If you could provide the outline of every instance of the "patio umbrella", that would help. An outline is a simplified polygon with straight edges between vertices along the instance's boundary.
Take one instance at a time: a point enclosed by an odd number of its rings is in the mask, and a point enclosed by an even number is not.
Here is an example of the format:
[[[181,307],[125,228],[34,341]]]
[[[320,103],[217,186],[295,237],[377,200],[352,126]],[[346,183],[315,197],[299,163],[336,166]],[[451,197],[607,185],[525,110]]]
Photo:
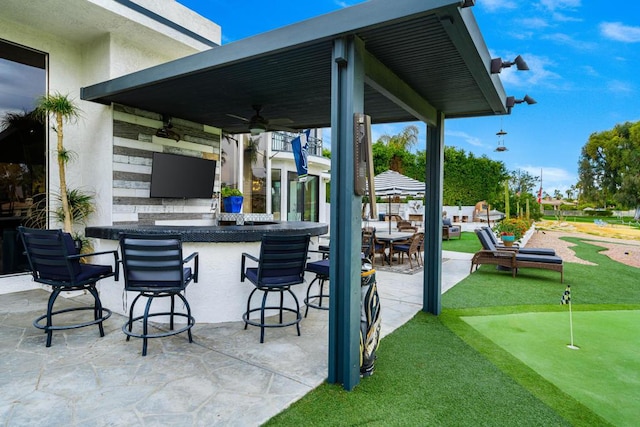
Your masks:
[[[391,210],[391,196],[417,196],[424,195],[426,190],[426,184],[422,182],[409,177],[392,170],[388,170],[374,177],[374,186],[376,195],[385,196],[385,195],[389,197],[389,215]],[[389,233],[391,233],[391,221],[389,218]]]

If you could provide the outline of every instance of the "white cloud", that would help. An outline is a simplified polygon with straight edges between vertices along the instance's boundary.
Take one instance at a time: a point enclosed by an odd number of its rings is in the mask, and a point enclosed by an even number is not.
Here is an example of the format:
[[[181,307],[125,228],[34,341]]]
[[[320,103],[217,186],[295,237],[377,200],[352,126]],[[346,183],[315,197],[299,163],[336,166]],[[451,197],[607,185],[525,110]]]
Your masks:
[[[538,17],[534,17],[530,18],[525,18],[520,20],[521,27],[523,27],[535,29],[540,29],[545,28],[549,26],[549,24],[545,19]]]
[[[596,77],[598,77],[601,75],[600,74],[596,69],[595,67],[588,65],[584,65],[586,66],[582,66],[583,71],[585,75]]]
[[[470,135],[465,132],[459,131],[449,131],[445,130],[445,137],[457,138],[461,138],[468,144],[477,147],[487,147],[480,138]],[[449,142],[451,141],[446,141],[447,145],[455,145]]]
[[[617,80],[613,80],[609,82],[608,81],[607,86],[608,90],[616,94],[628,94],[634,92],[633,85],[627,82]]]
[[[632,43],[640,42],[640,27],[636,26],[628,26],[618,22],[604,22],[600,24],[600,33],[606,38],[617,41]]]
[[[517,166],[516,169],[520,169],[535,177],[540,177],[542,170],[542,183],[543,191],[551,195],[557,189],[564,195],[569,188],[577,183],[577,177],[566,170],[561,168],[527,165],[522,166]],[[536,185],[535,190],[539,189],[540,181]]]
[[[584,21],[580,18],[571,17],[561,13],[555,12],[552,14],[552,18],[554,21],[563,22],[581,22]]]
[[[516,2],[512,0],[484,0],[478,3],[490,12],[494,12],[504,10],[512,10],[517,8],[518,6]]]
[[[573,9],[577,8],[581,6],[581,0],[540,0],[539,4],[546,9],[550,11],[562,10],[567,9]]]
[[[569,46],[581,51],[589,50],[593,50],[597,49],[597,45],[591,42],[587,42],[573,37],[563,33],[555,33],[544,36],[543,38],[549,40],[554,41],[559,44]]]

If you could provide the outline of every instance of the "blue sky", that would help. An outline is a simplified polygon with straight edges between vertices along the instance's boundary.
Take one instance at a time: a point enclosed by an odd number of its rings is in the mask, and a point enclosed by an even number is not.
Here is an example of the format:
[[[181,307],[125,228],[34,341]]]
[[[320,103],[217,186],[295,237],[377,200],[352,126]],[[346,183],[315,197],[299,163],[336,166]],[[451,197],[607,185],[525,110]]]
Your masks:
[[[577,182],[577,168],[580,151],[592,133],[610,129],[618,123],[640,120],[640,6],[636,2],[579,0],[476,0],[473,12],[492,56],[511,61],[521,54],[531,71],[516,71],[515,66],[502,71],[501,78],[507,94],[521,100],[527,94],[537,101],[535,105],[517,104],[509,116],[447,120],[445,124],[445,144],[504,162],[508,170],[523,170],[539,177],[541,169],[544,191],[552,193],[555,188],[563,192]],[[231,2],[227,0],[178,0],[183,4],[220,25],[224,44],[362,2],[354,0],[345,1],[327,0],[300,1],[288,0]],[[398,133],[406,124],[373,126],[374,141],[379,135]],[[508,134],[503,139],[508,151],[495,152],[498,140],[496,133],[502,129]],[[419,149],[424,149],[425,124],[418,123],[420,130]],[[251,9],[262,13],[250,13]]]

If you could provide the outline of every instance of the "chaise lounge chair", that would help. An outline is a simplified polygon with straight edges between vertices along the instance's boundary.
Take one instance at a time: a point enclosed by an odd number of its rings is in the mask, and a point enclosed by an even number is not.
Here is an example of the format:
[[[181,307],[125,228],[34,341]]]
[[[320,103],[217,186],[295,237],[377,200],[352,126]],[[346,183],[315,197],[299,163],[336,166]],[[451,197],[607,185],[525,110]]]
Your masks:
[[[443,240],[449,240],[453,237],[457,237],[461,240],[461,227],[457,225],[452,225],[451,219],[447,218],[443,218],[442,223],[442,236]]]
[[[482,264],[488,264],[495,265],[510,269],[514,278],[519,268],[534,268],[550,270],[560,272],[561,276],[561,283],[563,283],[563,259],[557,256],[519,253],[518,251],[496,248],[490,240],[486,233],[481,230],[477,230],[476,232],[483,246],[487,248],[479,251],[472,257],[470,272],[471,273]]]
[[[481,227],[480,231],[484,231],[487,236],[498,250],[512,250],[522,254],[542,255],[551,256],[556,256],[555,250],[548,248],[531,248],[521,247],[517,246],[507,247],[501,244],[500,243],[493,232],[490,227]],[[483,245],[483,249],[490,249],[488,248]]]

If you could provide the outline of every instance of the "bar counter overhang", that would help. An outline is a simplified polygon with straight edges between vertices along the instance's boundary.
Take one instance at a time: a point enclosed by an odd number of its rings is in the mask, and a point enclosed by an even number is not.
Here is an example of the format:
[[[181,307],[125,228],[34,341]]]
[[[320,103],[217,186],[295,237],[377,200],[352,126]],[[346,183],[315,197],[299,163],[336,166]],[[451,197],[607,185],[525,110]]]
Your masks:
[[[246,309],[247,298],[254,286],[249,282],[240,283],[241,255],[244,251],[258,257],[262,235],[267,234],[289,235],[298,234],[308,234],[312,235],[311,250],[317,249],[318,237],[328,232],[328,224],[309,222],[280,222],[275,221],[241,225],[216,226],[150,225],[94,226],[86,227],[85,236],[97,239],[95,248],[102,250],[118,249],[118,241],[120,233],[153,234],[178,234],[183,238],[183,256],[195,251],[199,252],[199,282],[190,284],[186,292],[197,323],[219,323],[239,320]],[[105,280],[100,286],[100,292],[103,305],[118,313],[127,315],[123,308],[123,294],[124,282],[122,278],[118,282]],[[292,288],[300,300],[306,290],[306,283]],[[108,263],[107,258],[94,261]],[[305,282],[309,283],[312,278],[311,273]],[[133,296],[127,296],[129,303]]]

